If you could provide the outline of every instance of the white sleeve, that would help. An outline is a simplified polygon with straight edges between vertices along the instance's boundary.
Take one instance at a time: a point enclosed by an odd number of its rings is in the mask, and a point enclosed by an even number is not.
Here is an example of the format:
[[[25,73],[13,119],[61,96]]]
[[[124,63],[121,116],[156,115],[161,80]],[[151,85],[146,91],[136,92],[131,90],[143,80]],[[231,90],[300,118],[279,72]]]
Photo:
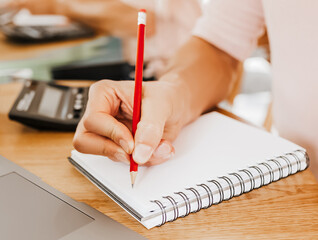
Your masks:
[[[198,20],[192,34],[201,38],[207,41],[241,61],[249,57],[253,50],[256,48],[258,39],[264,32],[264,28],[265,24],[262,4],[261,0],[210,0],[206,1],[203,1],[202,8],[203,14]]]

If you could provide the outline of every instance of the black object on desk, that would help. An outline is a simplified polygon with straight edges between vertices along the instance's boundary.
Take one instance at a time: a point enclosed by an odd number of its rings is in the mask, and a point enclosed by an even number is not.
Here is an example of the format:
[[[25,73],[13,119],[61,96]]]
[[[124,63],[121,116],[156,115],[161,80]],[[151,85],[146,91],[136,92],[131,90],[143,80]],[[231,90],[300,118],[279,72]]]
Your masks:
[[[19,10],[12,8],[0,8],[0,30],[9,40],[20,43],[33,43],[44,42],[76,38],[86,37],[90,37],[94,35],[95,31],[91,28],[81,23],[72,21],[65,24],[47,24],[40,22],[36,24],[27,25],[16,25],[14,21],[17,15],[24,15],[24,23],[31,19],[33,15],[27,10]]]
[[[126,62],[109,62],[87,63],[85,61],[82,61],[52,68],[52,75],[53,79],[57,80],[61,79],[66,80],[99,80],[103,79],[120,80],[134,80],[135,74],[135,66],[131,65]],[[146,81],[155,80],[154,76],[148,77],[144,76],[143,80]]]
[[[75,130],[77,125],[83,114],[85,109],[88,97],[88,87],[84,88],[62,86],[55,84],[32,80],[26,80],[23,88],[10,111],[9,116],[10,119],[20,122],[31,127],[39,129],[54,130],[71,131]]]
[[[103,79],[122,80],[134,80],[134,67],[125,62],[97,63],[99,64],[85,64],[85,62],[80,62],[78,63],[73,63],[68,65],[60,66],[56,67],[52,69],[52,75],[53,79],[61,79],[65,80],[69,79],[84,80],[99,80]]]
[[[3,34],[9,39],[15,42],[24,43],[32,43],[45,42],[59,40],[71,39],[75,38],[90,37],[95,34],[94,30],[85,25],[75,22],[73,22],[66,25],[58,26],[16,26],[12,24],[6,24],[0,28]]]

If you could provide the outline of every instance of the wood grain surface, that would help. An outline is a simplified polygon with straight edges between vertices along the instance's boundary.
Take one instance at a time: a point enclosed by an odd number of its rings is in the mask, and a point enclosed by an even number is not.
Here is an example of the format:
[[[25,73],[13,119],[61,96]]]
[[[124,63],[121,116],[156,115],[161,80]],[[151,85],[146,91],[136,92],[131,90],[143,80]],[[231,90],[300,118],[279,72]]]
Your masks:
[[[10,121],[7,116],[9,110],[21,88],[21,84],[15,83],[0,85],[0,154],[40,177],[43,181],[78,201],[86,203],[119,222],[150,239],[318,239],[318,186],[311,172],[307,170],[251,192],[224,202],[178,220],[150,230],[146,229],[73,168],[67,159],[72,149],[72,141],[73,133],[40,131],[25,127],[18,123]]]

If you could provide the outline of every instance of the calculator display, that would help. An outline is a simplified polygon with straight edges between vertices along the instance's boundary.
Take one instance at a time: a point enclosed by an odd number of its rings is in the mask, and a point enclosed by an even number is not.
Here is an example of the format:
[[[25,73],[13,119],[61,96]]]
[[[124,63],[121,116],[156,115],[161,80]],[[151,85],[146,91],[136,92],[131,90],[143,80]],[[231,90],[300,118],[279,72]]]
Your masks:
[[[49,117],[55,117],[58,109],[63,92],[60,90],[59,89],[48,86],[44,89],[44,92],[39,106],[38,113],[38,114]]]

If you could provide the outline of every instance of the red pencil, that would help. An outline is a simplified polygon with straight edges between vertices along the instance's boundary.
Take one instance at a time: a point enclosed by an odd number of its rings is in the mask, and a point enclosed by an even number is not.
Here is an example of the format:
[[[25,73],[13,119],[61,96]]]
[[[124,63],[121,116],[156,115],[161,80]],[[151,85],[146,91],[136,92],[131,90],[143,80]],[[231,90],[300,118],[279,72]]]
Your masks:
[[[143,69],[144,47],[145,32],[146,20],[146,9],[141,9],[138,13],[138,23],[137,46],[137,51],[135,71],[135,84],[134,101],[133,112],[132,131],[134,137],[138,124],[140,120],[141,111],[142,89]],[[136,163],[131,154],[130,161],[130,172],[132,187],[134,186],[135,181],[138,171],[138,164]]]

